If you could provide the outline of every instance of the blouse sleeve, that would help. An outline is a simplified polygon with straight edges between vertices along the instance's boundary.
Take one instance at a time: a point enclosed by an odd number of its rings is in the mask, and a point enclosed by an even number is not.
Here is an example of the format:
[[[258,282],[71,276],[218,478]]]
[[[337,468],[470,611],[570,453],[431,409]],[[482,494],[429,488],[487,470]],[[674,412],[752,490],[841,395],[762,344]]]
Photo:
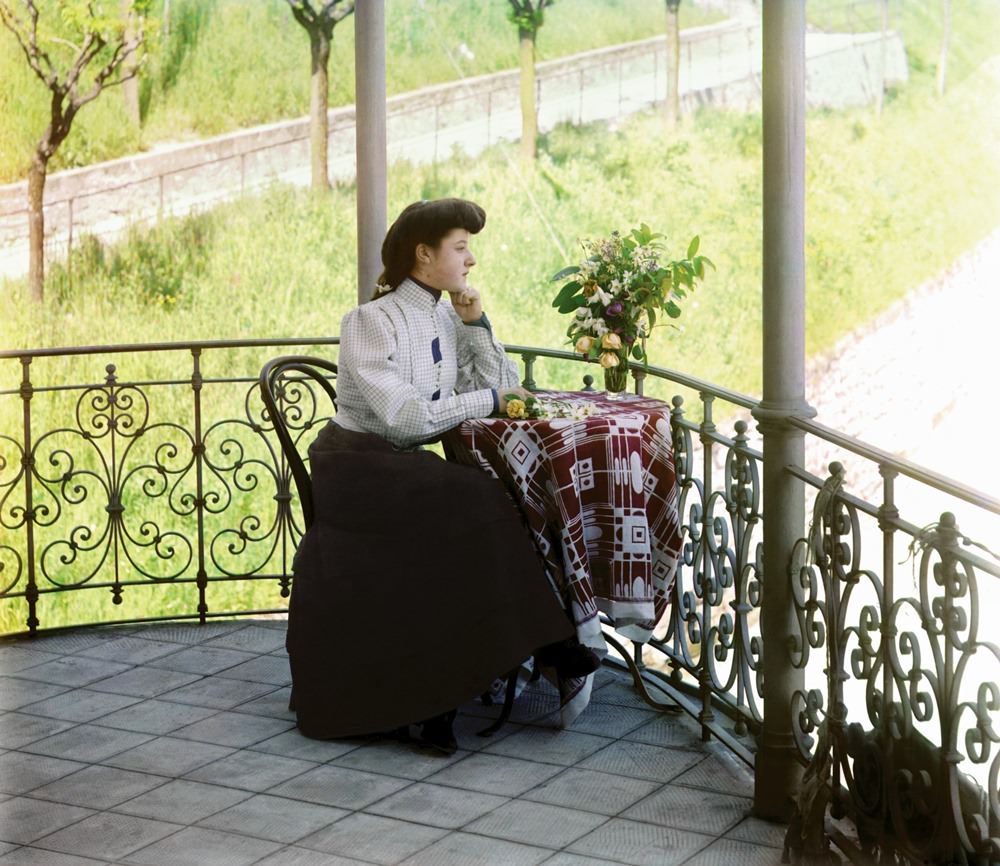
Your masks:
[[[494,399],[492,389],[485,387],[433,400],[422,397],[413,384],[402,377],[393,358],[398,337],[388,317],[375,306],[370,304],[359,306],[346,315],[342,323],[340,365],[345,369],[350,370],[369,407],[383,425],[392,441],[407,446],[431,439],[469,418],[488,416],[493,411]]]
[[[492,328],[484,314],[482,323],[473,325],[464,323],[455,311],[450,309],[456,328],[457,358],[458,370],[456,389],[459,393],[477,389],[515,387],[520,384],[517,367],[506,354],[502,345],[493,334]]]

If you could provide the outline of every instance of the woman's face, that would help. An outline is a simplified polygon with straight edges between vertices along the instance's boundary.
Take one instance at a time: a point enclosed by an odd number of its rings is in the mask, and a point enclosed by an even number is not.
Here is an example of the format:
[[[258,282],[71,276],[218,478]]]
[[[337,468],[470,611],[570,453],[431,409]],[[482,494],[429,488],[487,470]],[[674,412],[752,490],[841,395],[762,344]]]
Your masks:
[[[476,260],[470,248],[470,235],[468,230],[457,228],[451,230],[440,242],[437,247],[422,245],[418,248],[418,262],[420,271],[417,275],[422,281],[437,289],[451,293],[459,293],[467,289],[467,276],[470,269],[476,264]]]

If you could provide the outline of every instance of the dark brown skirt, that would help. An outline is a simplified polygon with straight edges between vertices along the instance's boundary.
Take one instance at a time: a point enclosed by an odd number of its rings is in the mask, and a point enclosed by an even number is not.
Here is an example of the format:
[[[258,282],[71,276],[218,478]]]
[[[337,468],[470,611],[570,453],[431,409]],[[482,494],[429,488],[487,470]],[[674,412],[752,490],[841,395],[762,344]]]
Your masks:
[[[347,431],[331,421],[310,448],[315,518],[296,555],[287,640],[299,729],[309,737],[330,738],[386,731],[445,712],[485,691],[491,682],[530,656],[536,648],[570,637],[574,631],[549,581],[520,516],[501,484],[478,469],[446,462],[429,451],[401,452],[378,436]]]

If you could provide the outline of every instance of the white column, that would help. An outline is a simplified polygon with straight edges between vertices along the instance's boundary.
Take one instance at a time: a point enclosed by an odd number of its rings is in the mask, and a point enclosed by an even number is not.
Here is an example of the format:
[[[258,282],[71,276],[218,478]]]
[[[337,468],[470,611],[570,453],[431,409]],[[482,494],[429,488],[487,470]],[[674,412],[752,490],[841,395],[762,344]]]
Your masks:
[[[384,0],[361,0],[355,8],[356,141],[357,183],[358,300],[361,304],[371,296],[375,283],[382,269],[380,251],[387,225],[387,168],[385,30]]]
[[[787,424],[791,415],[814,415],[805,400],[805,265],[804,254],[805,176],[805,3],[798,0],[763,0],[763,401],[754,413],[763,437],[763,560],[761,628],[763,647],[763,731],[756,761],[754,811],[760,818],[789,819],[802,772],[793,736],[792,694],[803,686],[803,671],[793,668],[788,649],[790,636],[796,632],[788,570],[794,542],[804,535],[805,507],[803,483],[791,476],[784,467],[804,464],[804,435]]]

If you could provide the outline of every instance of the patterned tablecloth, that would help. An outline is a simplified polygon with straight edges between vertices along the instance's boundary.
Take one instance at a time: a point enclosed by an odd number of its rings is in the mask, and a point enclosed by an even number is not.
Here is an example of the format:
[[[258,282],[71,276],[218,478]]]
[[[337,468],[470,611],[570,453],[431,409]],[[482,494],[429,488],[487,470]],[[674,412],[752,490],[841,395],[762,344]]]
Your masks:
[[[571,613],[580,640],[603,655],[606,651],[598,614],[604,611],[624,637],[645,641],[665,611],[680,555],[681,539],[670,429],[670,406],[658,400],[634,396],[610,400],[603,393],[540,392],[543,401],[562,401],[591,414],[584,417],[528,419],[489,418],[468,420],[443,437],[449,459],[480,467],[501,480],[521,507],[551,577]],[[564,725],[582,709],[589,697],[589,683],[578,683],[563,693],[567,701],[584,688],[582,706],[567,716],[564,707]]]

